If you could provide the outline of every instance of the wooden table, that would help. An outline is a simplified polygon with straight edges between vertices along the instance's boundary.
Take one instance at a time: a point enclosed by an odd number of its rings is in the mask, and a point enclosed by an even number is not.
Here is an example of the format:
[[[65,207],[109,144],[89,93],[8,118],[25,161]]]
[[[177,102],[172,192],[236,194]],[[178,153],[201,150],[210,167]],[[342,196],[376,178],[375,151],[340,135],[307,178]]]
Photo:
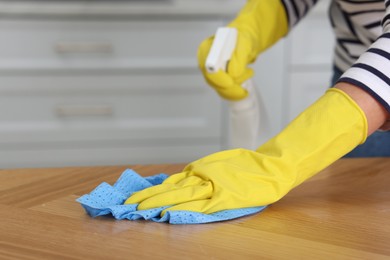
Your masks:
[[[81,195],[89,192],[103,181],[113,184],[125,168],[131,168],[143,175],[152,175],[160,172],[173,173],[180,171],[184,165],[172,165],[58,168],[54,169],[20,169],[0,171],[0,259],[299,259],[390,259],[390,159],[378,158],[374,159],[345,159],[341,160],[295,189],[279,202],[271,206],[261,213],[229,221],[210,224],[188,225],[174,225],[144,221],[117,221],[109,217],[90,218],[75,200]]]

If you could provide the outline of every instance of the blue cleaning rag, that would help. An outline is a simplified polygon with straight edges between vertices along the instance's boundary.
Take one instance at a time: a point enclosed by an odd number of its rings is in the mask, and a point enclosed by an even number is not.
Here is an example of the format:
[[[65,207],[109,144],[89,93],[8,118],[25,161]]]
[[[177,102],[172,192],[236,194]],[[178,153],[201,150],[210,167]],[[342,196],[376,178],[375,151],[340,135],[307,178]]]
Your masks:
[[[160,184],[169,176],[161,173],[153,176],[145,177],[141,176],[131,169],[126,169],[113,186],[104,182],[97,186],[91,193],[80,196],[77,200],[83,207],[89,215],[93,217],[111,214],[114,218],[120,220],[124,219],[133,220],[143,219],[158,222],[167,222],[171,224],[194,224],[215,222],[233,219],[260,212],[266,208],[266,206],[225,210],[217,212],[211,214],[207,214],[189,211],[167,211],[162,218],[159,214],[169,206],[162,207],[145,210],[137,210],[137,204],[123,204],[128,197],[133,193],[155,185]]]

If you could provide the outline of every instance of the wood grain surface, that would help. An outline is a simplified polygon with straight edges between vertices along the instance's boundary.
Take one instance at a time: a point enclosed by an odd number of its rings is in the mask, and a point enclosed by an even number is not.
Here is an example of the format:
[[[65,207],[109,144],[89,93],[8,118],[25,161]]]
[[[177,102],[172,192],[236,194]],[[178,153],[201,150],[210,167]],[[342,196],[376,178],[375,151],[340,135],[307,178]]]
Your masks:
[[[342,159],[292,191],[280,201],[270,206],[261,213],[229,221],[208,224],[188,225],[174,225],[144,221],[118,221],[108,217],[90,218],[74,199],[89,192],[102,182],[113,184],[126,168],[131,168],[145,176],[162,172],[173,173],[180,171],[184,165],[139,165],[95,167],[28,169],[0,170],[0,259],[390,259],[390,159],[384,158],[372,159]]]

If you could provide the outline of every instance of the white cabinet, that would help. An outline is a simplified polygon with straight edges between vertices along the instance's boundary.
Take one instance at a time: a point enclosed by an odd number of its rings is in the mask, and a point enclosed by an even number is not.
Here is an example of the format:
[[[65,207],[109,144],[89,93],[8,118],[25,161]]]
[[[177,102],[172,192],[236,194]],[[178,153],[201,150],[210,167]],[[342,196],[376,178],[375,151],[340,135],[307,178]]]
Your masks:
[[[332,65],[334,37],[328,16],[328,7],[331,0],[321,0],[314,8],[292,31],[286,42],[288,57],[287,55],[288,65],[286,82],[287,106],[287,115],[286,120],[290,121],[318,98],[330,87],[332,74]]]
[[[200,3],[187,6],[181,1],[169,1],[171,8],[159,8],[144,6],[139,2],[133,2],[135,8],[144,12],[143,16],[129,7],[132,1],[120,8],[120,3],[101,5],[87,1],[73,1],[69,3],[58,1],[49,4],[45,1],[0,2],[3,17],[0,22],[0,130],[0,167],[40,167],[78,165],[93,165],[188,162],[223,148],[226,141],[223,105],[220,99],[205,83],[197,67],[196,54],[199,43],[227,21],[239,9],[234,4],[231,9],[201,12],[207,5]]]
[[[274,46],[259,56],[253,67],[255,71],[255,79],[261,100],[262,115],[261,120],[261,131],[259,135],[259,143],[262,143],[279,132],[289,122],[319,97],[323,94],[326,89],[330,86],[332,67],[333,41],[334,38],[328,18],[327,13],[330,0],[321,0],[300,23],[293,28],[289,35]]]
[[[228,139],[227,106],[204,81],[197,66],[196,54],[199,43],[232,18],[246,1],[224,0],[190,0],[146,1],[0,1],[0,88],[0,168],[15,167],[41,167],[79,165],[94,165],[189,162],[227,147]],[[259,145],[282,129],[291,119],[322,94],[329,85],[331,73],[332,36],[326,12],[329,0],[321,0],[315,10],[294,29],[290,35],[259,57],[254,65],[255,79],[261,101],[261,131],[259,135]]]
[[[331,0],[321,0],[298,25],[294,27],[287,37],[258,57],[257,61],[253,66],[255,70],[255,81],[261,97],[262,109],[262,128],[259,138],[261,144],[277,133],[301,112],[317,99],[330,87],[332,72],[332,65],[334,38],[328,16],[328,8]]]

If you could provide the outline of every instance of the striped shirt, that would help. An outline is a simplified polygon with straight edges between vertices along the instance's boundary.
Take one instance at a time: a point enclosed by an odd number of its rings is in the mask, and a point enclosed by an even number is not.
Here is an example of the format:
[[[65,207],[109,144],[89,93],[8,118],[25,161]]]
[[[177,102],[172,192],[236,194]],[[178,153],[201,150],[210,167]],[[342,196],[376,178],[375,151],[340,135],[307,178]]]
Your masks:
[[[334,65],[341,70],[345,72],[339,80],[339,82],[347,82],[357,86],[367,91],[374,97],[390,112],[390,0],[332,0],[329,9],[329,15],[336,39],[336,43],[334,57]],[[294,27],[308,12],[319,0],[281,0],[286,10],[290,29]]]

